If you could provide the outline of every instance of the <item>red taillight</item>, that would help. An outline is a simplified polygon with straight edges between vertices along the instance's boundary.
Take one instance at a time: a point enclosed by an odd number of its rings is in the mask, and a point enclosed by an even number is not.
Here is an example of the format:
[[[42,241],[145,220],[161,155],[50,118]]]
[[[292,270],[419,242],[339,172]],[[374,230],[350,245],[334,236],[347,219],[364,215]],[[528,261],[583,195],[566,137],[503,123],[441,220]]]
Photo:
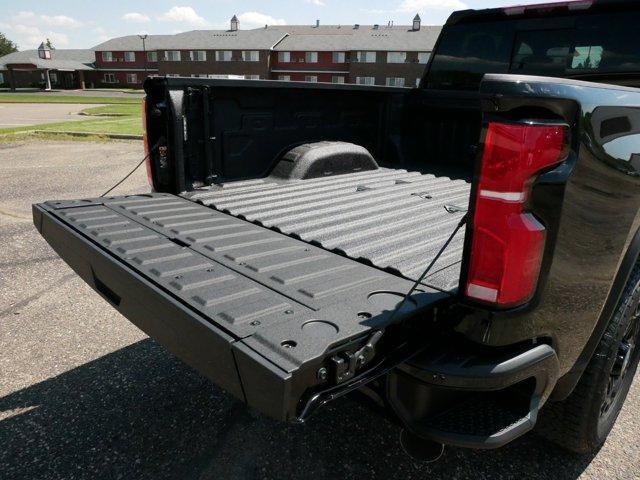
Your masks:
[[[144,150],[145,166],[149,185],[153,188],[153,176],[151,164],[150,146],[149,144],[147,130],[147,102],[145,97],[142,101],[142,117],[143,139]]]
[[[561,162],[565,156],[565,141],[568,130],[565,125],[535,124],[512,124],[490,123],[486,134],[472,226],[471,251],[465,293],[470,298],[506,307],[524,303],[533,295],[540,270],[546,234],[544,226],[530,213],[525,212],[525,205],[534,176],[542,170]]]

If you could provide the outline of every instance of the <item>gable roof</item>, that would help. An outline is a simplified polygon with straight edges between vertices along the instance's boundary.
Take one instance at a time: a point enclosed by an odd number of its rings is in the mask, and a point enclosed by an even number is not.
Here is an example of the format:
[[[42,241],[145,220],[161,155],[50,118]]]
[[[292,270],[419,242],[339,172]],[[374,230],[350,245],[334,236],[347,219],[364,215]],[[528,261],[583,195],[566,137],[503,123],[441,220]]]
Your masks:
[[[292,33],[280,42],[273,50],[280,51],[326,51],[339,50],[404,51],[432,51],[442,27],[438,26],[424,26],[418,30],[414,30],[409,26],[382,26],[360,25],[359,27],[349,26],[301,27],[291,29]]]
[[[251,50],[269,50],[286,35],[282,31],[262,28],[260,29],[231,31],[227,30],[196,30],[170,35],[148,35],[145,41],[146,50],[196,49],[228,49]],[[142,50],[142,40],[136,35],[129,35],[108,40],[94,47],[94,51],[127,51],[131,50],[138,51]]]
[[[34,49],[10,53],[4,56],[0,57],[0,69],[6,70],[8,64],[32,64],[38,69],[69,70],[93,70],[92,64],[95,62],[95,55],[93,51],[89,49],[58,49],[50,50],[51,54],[51,59],[41,59],[38,54],[38,50]]]
[[[198,49],[221,50],[266,50],[289,51],[373,50],[390,51],[431,51],[441,30],[441,26],[423,26],[418,30],[413,30],[412,26],[397,26],[351,25],[275,25],[257,29],[233,31],[227,30],[195,30],[172,35],[149,35],[145,41],[146,50],[177,50]],[[136,34],[111,39],[92,48],[96,51],[142,51],[142,41]]]

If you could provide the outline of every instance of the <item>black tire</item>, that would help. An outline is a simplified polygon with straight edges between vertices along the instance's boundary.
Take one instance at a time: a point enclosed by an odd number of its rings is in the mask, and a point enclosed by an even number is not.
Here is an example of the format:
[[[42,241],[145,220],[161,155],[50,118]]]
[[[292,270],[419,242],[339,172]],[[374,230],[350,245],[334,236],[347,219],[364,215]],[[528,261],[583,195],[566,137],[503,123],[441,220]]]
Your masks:
[[[560,402],[549,402],[541,411],[537,430],[542,436],[567,449],[579,453],[593,452],[601,447],[613,427],[627,396],[640,359],[640,262],[635,265],[626,285],[618,306],[589,364],[575,389],[568,398]],[[631,348],[631,352],[627,353],[626,347]],[[624,358],[620,357],[624,351]]]

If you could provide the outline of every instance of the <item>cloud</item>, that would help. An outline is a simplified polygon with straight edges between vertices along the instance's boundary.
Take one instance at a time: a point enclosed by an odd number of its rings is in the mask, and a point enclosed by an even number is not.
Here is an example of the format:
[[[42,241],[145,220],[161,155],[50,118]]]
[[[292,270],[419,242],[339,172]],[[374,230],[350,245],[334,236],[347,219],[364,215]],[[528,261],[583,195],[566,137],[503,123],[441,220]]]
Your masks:
[[[161,21],[183,23],[196,26],[204,26],[208,23],[204,18],[197,14],[193,8],[188,6],[175,6],[157,18]]]
[[[41,15],[40,17],[45,24],[50,26],[65,27],[74,28],[78,27],[83,24],[71,17],[64,15],[59,15],[49,16]]]
[[[35,26],[32,26],[20,24],[17,24],[12,27],[12,30],[19,34],[30,35],[39,35],[41,32],[39,28]]]
[[[469,8],[466,4],[460,0],[403,0],[400,4],[397,10],[401,12],[408,12],[412,13],[416,12],[425,13],[429,10],[459,10]]]
[[[22,49],[30,49],[35,48],[48,37],[54,45],[59,48],[68,46],[70,42],[67,34],[51,29],[50,27],[74,28],[80,26],[82,23],[66,15],[56,15],[50,16],[38,15],[31,11],[21,11],[11,17],[12,23],[6,25],[5,30],[18,45]]]
[[[68,36],[65,34],[57,32],[48,32],[45,36],[50,39],[53,45],[57,47],[61,47],[68,46],[70,42]]]
[[[31,11],[21,11],[12,17],[13,21],[20,24],[24,24],[34,26],[52,26],[59,27],[76,28],[82,26],[83,23],[67,15],[37,15]]]
[[[20,34],[17,41],[21,48],[37,48],[41,42],[45,41],[48,37],[54,47],[59,48],[69,46],[69,37],[63,33],[51,31],[41,31],[35,27],[27,27],[27,29],[23,29],[24,26],[20,25],[16,25],[15,31]]]
[[[150,17],[147,15],[141,13],[135,12],[130,12],[123,15],[122,18],[125,21],[135,23],[146,23],[150,21]]]
[[[305,0],[306,2],[316,6],[326,6],[326,5],[323,0]]]
[[[240,26],[243,28],[255,28],[262,27],[265,25],[286,25],[286,21],[283,19],[277,19],[268,15],[253,11],[245,12],[237,16],[240,21]]]

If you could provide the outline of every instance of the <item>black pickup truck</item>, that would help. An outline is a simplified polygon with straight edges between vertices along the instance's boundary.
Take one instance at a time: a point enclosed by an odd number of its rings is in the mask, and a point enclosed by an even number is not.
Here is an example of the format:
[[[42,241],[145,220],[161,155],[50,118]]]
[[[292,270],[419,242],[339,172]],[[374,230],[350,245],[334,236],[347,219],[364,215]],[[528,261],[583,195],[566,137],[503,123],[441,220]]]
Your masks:
[[[590,451],[603,444],[628,393],[640,356],[640,89],[640,9],[638,1],[579,1],[559,4],[457,12],[446,23],[419,88],[166,78],[145,81],[146,166],[153,193],[45,202],[33,207],[34,224],[57,253],[107,302],[178,357],[260,412],[283,421],[303,421],[331,400],[356,390],[404,426],[404,444],[413,450],[436,443],[479,448],[501,447],[538,425],[541,432],[572,451]]]

